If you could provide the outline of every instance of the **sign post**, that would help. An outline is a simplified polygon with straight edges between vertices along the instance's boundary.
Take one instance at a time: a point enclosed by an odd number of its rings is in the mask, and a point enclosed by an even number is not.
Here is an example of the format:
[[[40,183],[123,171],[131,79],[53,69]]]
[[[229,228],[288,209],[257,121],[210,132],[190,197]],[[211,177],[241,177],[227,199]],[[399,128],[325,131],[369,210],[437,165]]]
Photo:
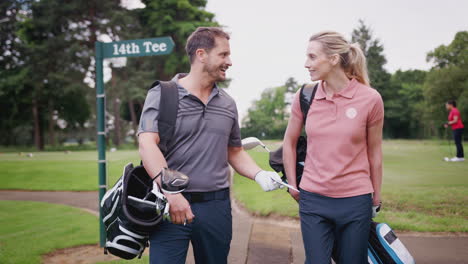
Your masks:
[[[99,209],[100,203],[107,189],[106,176],[106,149],[105,102],[105,94],[103,78],[103,61],[105,58],[124,57],[132,57],[149,56],[170,54],[174,48],[174,43],[171,37],[161,37],[157,38],[130,40],[106,43],[100,42],[95,42],[95,53],[96,73],[95,71],[96,89],[97,140],[98,154],[98,168],[99,176],[98,180],[99,194]],[[99,217],[100,225],[100,246],[104,248],[105,242],[105,232],[102,220],[102,216],[100,211]]]

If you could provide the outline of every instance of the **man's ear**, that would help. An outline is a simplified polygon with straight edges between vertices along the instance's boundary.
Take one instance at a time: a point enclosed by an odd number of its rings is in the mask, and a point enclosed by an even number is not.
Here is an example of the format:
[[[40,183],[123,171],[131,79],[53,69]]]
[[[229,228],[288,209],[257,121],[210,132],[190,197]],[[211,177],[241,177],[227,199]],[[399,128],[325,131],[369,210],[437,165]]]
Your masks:
[[[195,53],[196,59],[203,63],[205,62],[207,53],[206,54],[206,50],[202,49],[197,49]]]

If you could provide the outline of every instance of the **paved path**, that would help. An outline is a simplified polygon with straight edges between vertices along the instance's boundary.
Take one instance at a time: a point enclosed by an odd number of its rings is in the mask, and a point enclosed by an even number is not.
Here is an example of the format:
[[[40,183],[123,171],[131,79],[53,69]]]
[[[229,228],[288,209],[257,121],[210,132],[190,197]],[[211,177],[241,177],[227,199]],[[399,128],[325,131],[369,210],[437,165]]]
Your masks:
[[[304,251],[302,245],[302,238],[298,220],[287,220],[283,221],[252,217],[238,207],[233,202],[233,239],[228,263],[239,264],[257,264],[264,263],[275,264],[304,263]],[[468,234],[452,235],[448,234],[398,233],[399,237],[408,248],[415,258],[417,263],[437,264],[444,263],[468,263]],[[18,191],[0,191],[0,200],[30,200],[64,204],[84,209],[97,215],[98,209],[98,192],[40,192]],[[193,257],[190,253],[186,263],[194,263]]]

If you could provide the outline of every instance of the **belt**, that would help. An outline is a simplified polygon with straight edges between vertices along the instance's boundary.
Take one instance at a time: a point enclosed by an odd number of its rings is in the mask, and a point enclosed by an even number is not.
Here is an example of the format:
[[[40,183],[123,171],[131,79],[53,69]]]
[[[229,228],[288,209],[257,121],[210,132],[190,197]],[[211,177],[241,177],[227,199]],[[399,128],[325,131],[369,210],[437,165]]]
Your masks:
[[[205,192],[184,192],[182,193],[189,203],[193,203],[204,202],[214,200],[224,200],[229,199],[229,188],[225,188],[217,191]]]

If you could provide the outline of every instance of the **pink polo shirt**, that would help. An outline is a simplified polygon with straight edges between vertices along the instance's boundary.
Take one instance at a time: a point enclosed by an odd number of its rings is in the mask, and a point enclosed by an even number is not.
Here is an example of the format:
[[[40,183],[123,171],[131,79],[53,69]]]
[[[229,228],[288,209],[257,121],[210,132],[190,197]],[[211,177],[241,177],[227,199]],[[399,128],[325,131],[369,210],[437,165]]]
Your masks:
[[[367,128],[373,126],[384,117],[383,101],[379,93],[374,89],[364,85],[352,79],[347,87],[331,98],[327,97],[322,87],[323,82],[319,84],[313,103],[308,113],[306,125],[307,143],[307,152],[304,171],[300,186],[304,190],[335,198],[350,197],[374,192],[370,177],[370,169],[367,152]],[[295,96],[292,106],[292,113],[297,121],[302,120],[302,113],[300,109],[299,96],[299,91]]]

